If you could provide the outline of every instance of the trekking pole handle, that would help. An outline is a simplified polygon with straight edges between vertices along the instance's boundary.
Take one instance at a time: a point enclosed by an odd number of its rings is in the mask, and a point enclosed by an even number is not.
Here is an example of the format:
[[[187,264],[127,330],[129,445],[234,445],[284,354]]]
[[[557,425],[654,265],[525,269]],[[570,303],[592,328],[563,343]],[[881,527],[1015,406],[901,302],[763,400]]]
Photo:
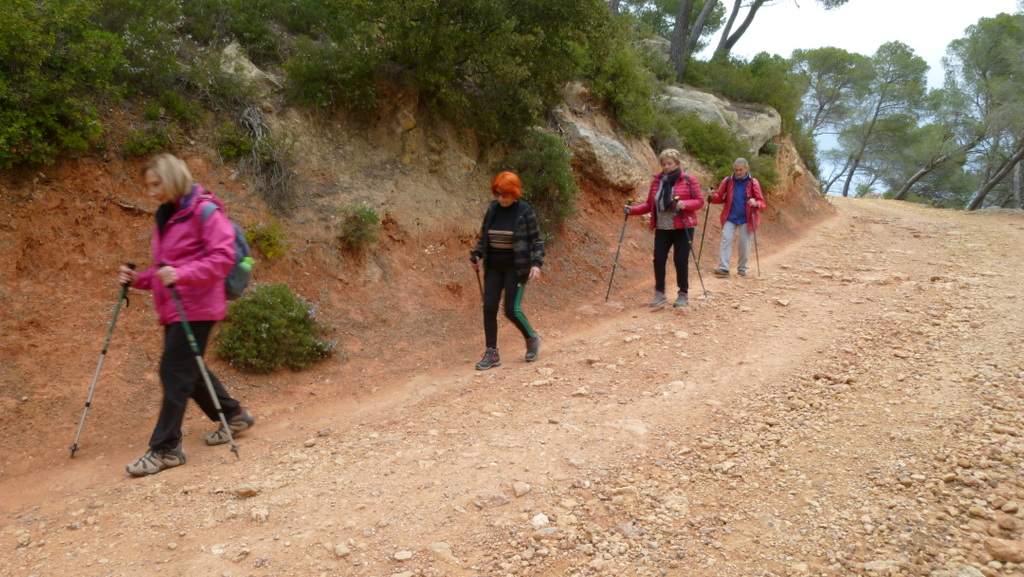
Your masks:
[[[135,263],[127,262],[129,263],[125,263],[125,266],[130,269],[134,271],[136,269],[136,265]],[[122,287],[123,287],[127,288],[130,284],[126,282],[127,283],[122,283]]]

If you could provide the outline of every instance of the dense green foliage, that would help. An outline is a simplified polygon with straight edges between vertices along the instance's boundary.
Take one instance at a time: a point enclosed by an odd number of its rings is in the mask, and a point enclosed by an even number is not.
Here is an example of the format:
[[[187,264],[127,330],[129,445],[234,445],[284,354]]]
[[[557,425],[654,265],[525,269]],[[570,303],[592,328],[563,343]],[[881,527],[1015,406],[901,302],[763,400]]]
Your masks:
[[[701,163],[715,171],[716,181],[732,174],[732,165],[736,158],[746,158],[750,166],[750,170],[758,179],[766,193],[773,190],[778,180],[778,175],[774,167],[774,150],[766,150],[773,147],[766,146],[763,155],[754,156],[750,155],[748,142],[727,128],[717,123],[703,120],[693,114],[686,114],[675,117],[673,124],[678,134],[683,135],[682,142],[683,147],[697,158]]]
[[[114,80],[117,71],[122,65],[122,40],[113,34],[96,28],[89,21],[98,15],[98,6],[90,0],[67,0],[47,2],[34,2],[30,0],[8,0],[0,12],[0,170],[22,162],[49,162],[62,150],[83,150],[103,134],[97,100],[115,97],[118,91]]]
[[[338,240],[345,247],[355,252],[359,252],[379,241],[379,233],[383,227],[378,213],[372,208],[359,205],[351,205],[340,207],[339,212],[341,219],[339,226]]]
[[[297,371],[329,356],[335,348],[335,343],[323,339],[327,329],[315,319],[313,304],[300,298],[285,284],[272,285],[258,285],[247,292],[246,296],[230,304],[227,317],[216,339],[216,353],[241,371],[262,374],[286,368]]]
[[[572,153],[558,136],[535,129],[526,137],[521,148],[504,159],[501,167],[516,173],[523,182],[524,199],[534,205],[541,231],[547,241],[553,240],[560,225],[576,213],[577,189],[570,167]]]

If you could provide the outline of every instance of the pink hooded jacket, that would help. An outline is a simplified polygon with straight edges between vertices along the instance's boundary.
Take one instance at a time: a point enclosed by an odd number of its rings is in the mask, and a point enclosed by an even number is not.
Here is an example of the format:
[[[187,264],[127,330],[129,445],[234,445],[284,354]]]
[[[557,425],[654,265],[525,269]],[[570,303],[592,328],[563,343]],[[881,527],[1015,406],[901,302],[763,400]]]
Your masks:
[[[234,228],[225,213],[222,201],[198,185],[193,185],[192,190],[173,204],[178,209],[172,213],[170,203],[161,206],[157,213],[157,220],[152,239],[153,267],[139,274],[133,287],[144,290],[152,290],[160,324],[165,325],[181,321],[169,290],[161,284],[155,274],[161,263],[174,267],[179,277],[175,285],[180,297],[188,321],[218,321],[225,317],[227,306],[224,280],[235,265]],[[207,202],[214,202],[220,209],[212,211],[203,223],[201,208]]]
[[[704,206],[704,199],[700,185],[692,175],[683,172],[673,186],[673,195],[679,197],[679,201],[682,205],[682,210],[677,210],[674,219],[675,229],[692,228],[699,223],[695,212]],[[630,207],[629,215],[641,215],[657,211],[655,197],[659,189],[664,173],[657,173],[653,177],[646,202]],[[652,216],[650,220],[650,229],[656,229],[657,218]]]

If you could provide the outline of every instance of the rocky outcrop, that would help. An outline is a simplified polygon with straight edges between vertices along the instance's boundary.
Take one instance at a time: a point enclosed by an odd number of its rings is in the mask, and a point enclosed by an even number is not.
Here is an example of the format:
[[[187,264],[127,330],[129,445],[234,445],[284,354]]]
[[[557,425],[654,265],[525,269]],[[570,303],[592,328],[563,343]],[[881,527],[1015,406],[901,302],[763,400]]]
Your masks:
[[[703,120],[716,123],[730,128],[749,141],[751,154],[755,153],[765,144],[782,133],[781,115],[770,106],[751,106],[736,104],[711,94],[679,86],[667,86],[664,92],[665,98],[664,103],[667,110],[676,114],[692,113]]]
[[[598,133],[577,122],[567,119],[563,124],[568,145],[573,152],[575,165],[589,180],[601,186],[624,191],[633,190],[646,176],[628,149],[618,141]]]

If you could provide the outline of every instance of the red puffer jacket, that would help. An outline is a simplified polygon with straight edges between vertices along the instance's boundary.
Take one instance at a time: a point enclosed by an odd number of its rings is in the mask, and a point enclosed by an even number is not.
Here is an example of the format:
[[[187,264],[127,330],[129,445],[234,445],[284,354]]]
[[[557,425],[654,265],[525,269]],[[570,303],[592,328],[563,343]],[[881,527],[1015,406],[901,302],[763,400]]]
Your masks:
[[[759,228],[760,211],[767,207],[759,182],[752,175],[748,181],[747,192],[748,203],[751,198],[757,201],[757,207],[746,206],[746,212],[748,232],[753,233]],[[733,186],[734,180],[732,176],[727,176],[721,183],[710,203],[715,204],[724,204],[720,219],[722,227],[727,221],[733,199]]]
[[[704,206],[704,198],[699,184],[693,175],[683,172],[673,187],[673,195],[677,197],[684,208],[676,212],[674,219],[675,229],[690,228],[695,227],[698,223],[696,212]],[[660,187],[661,180],[664,173],[654,174],[646,202],[630,207],[630,215],[640,215],[650,213],[657,210],[655,197]],[[657,219],[653,216],[650,220],[650,229],[656,229]]]

